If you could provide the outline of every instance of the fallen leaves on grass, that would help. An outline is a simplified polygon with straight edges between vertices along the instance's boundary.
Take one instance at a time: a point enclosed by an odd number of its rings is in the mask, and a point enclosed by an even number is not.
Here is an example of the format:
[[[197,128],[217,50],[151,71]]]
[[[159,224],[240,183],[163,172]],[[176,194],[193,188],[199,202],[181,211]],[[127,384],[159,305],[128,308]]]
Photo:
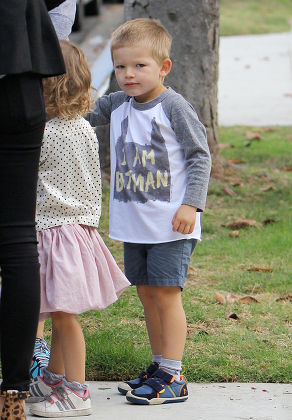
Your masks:
[[[245,134],[247,139],[252,140],[261,140],[263,138],[261,132],[262,131],[246,131],[246,133]]]
[[[259,301],[255,298],[251,296],[245,296],[241,298],[238,301],[238,302],[243,304],[248,303],[248,304],[251,303],[258,303]]]
[[[261,223],[257,222],[256,220],[248,219],[241,218],[227,224],[226,226],[234,230],[246,228],[253,227],[261,226]]]
[[[230,187],[226,186],[225,187],[224,185],[223,190],[226,194],[230,196],[234,196],[237,195],[236,192],[233,191]]]
[[[225,313],[225,318],[230,319],[240,320],[239,319],[239,318],[236,313],[227,313],[226,315]]]
[[[230,144],[220,143],[218,145],[219,149],[223,150],[230,147],[234,147],[234,146]]]
[[[226,296],[218,292],[215,293],[216,299],[217,301],[222,304],[229,303],[239,303],[243,304],[248,303],[258,303],[258,300],[250,295],[246,296],[240,298],[235,295],[229,293]]]
[[[285,295],[280,297],[275,300],[277,302],[284,301],[288,301],[292,302],[292,294],[289,293]]]
[[[247,131],[245,134],[248,140],[245,144],[246,147],[249,147],[252,143],[255,140],[259,141],[262,140],[263,137],[262,136],[261,131]]]
[[[264,225],[272,223],[275,223],[277,221],[274,219],[268,218],[266,219],[262,222]]]
[[[238,238],[240,235],[240,231],[238,230],[234,230],[230,232],[229,231],[229,236],[234,238]]]
[[[236,159],[232,159],[228,160],[228,162],[234,164],[245,163],[246,161],[242,159],[238,158],[234,158]]]
[[[261,272],[259,271],[266,272],[273,272],[273,268],[269,267],[250,267],[252,268],[248,268],[247,271],[254,272]]]
[[[226,297],[223,295],[217,292],[215,293],[216,299],[219,303],[226,303]]]
[[[270,185],[260,188],[260,191],[265,192],[277,190],[276,189],[274,186]]]

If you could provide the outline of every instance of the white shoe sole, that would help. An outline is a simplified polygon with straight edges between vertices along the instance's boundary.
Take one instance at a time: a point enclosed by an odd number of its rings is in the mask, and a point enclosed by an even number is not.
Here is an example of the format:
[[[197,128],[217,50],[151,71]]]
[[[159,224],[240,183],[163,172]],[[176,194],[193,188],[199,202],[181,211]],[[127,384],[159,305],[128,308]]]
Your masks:
[[[30,411],[31,414],[41,417],[53,418],[66,417],[86,416],[92,414],[92,408],[77,410],[70,410],[54,412],[47,412],[31,408]]]

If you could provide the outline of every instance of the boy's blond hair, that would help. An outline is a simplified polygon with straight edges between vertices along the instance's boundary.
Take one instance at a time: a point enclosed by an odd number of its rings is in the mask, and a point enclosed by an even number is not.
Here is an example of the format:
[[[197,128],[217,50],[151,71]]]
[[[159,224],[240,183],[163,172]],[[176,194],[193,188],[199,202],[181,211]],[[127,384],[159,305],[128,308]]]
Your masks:
[[[154,59],[160,64],[164,59],[169,58],[171,46],[172,38],[164,26],[160,22],[159,20],[155,20],[144,18],[138,18],[126,22],[117,28],[113,33],[111,39],[111,54],[116,49],[131,46],[140,46],[140,45],[149,49]]]
[[[66,68],[66,73],[62,75],[43,79],[45,105],[48,118],[49,119],[59,116],[71,119],[75,118],[81,115],[86,115],[89,111],[91,107],[91,73],[84,53],[75,44],[61,39],[60,44]]]

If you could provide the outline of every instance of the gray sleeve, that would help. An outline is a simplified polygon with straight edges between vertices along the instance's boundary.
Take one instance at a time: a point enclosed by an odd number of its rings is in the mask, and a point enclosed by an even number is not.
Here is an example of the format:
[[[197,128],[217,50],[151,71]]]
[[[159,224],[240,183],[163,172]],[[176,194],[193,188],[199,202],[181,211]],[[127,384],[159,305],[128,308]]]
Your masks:
[[[175,98],[170,103],[166,101],[165,111],[171,123],[172,129],[174,130],[177,140],[181,145],[186,162],[187,178],[187,183],[185,195],[182,204],[186,204],[197,207],[198,211],[203,211],[205,208],[206,200],[211,168],[211,157],[208,145],[205,128],[199,120],[197,115],[194,109],[182,96],[177,94]]]
[[[111,113],[123,103],[128,99],[127,95],[123,92],[116,92],[108,95],[104,95],[98,99],[95,103],[95,107],[93,112],[89,113],[85,118],[93,127],[109,124],[111,116]]]
[[[51,10],[49,13],[57,35],[59,40],[68,40],[68,38],[71,33],[72,27],[74,22],[76,10],[76,0],[67,0],[61,4],[57,7]]]

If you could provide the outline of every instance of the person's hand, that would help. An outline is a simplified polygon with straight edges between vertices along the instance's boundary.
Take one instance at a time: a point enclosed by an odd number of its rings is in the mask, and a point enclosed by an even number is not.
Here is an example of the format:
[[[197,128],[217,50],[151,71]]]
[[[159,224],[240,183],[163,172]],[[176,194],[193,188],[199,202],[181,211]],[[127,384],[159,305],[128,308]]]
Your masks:
[[[179,208],[176,212],[172,220],[173,229],[171,229],[175,232],[179,232],[183,234],[189,234],[193,232],[195,226],[196,218],[196,212],[197,208],[192,206],[183,204]]]

